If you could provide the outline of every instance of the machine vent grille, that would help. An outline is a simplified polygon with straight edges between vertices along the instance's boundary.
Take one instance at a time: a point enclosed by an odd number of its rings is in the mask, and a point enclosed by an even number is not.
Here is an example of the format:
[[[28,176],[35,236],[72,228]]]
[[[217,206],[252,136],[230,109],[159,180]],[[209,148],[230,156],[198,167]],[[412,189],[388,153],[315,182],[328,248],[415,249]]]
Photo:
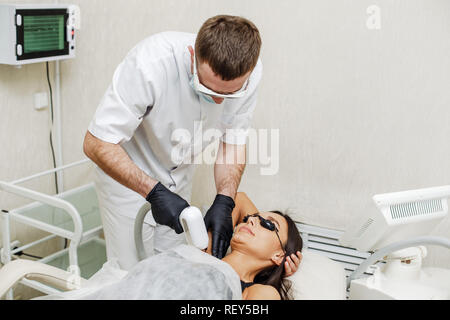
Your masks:
[[[358,233],[356,237],[358,238],[362,236],[362,235],[369,227],[373,222],[374,220],[370,218],[362,225],[362,226],[358,232]]]
[[[429,200],[417,201],[392,205],[390,206],[390,210],[392,219],[397,219],[406,218],[419,215],[424,215],[433,213],[438,212],[443,210],[441,199],[431,199]]]

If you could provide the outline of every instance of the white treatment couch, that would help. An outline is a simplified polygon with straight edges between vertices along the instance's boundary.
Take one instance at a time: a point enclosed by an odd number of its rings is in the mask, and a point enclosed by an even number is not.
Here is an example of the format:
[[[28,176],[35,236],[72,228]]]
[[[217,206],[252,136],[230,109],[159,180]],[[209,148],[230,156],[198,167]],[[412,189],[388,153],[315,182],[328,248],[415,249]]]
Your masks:
[[[89,280],[78,278],[73,274],[55,267],[34,261],[18,259],[7,264],[0,269],[0,296],[2,296],[11,288],[24,278],[34,280],[53,287],[62,291],[67,291],[81,288],[85,288],[89,286],[98,288],[99,285],[110,284],[123,278],[128,273],[118,268],[114,261],[108,262]],[[334,261],[322,254],[317,253],[307,248],[303,250],[303,258],[298,271],[288,279],[292,281],[293,296],[295,300],[335,300],[346,299],[346,277],[344,268],[341,263]]]
[[[293,284],[292,291],[295,300],[342,300],[347,298],[346,279],[360,264],[367,265],[372,255],[368,252],[360,252],[355,249],[341,246],[338,240],[343,232],[320,227],[296,223],[304,241],[303,258],[298,270],[293,276],[289,277]],[[96,289],[102,286],[116,282],[126,276],[127,272],[120,269],[115,261],[109,261],[96,273],[88,280],[78,278],[66,271],[38,262],[19,259],[11,262],[0,268],[0,297],[21,280],[25,278],[39,281],[58,289],[64,291],[80,288],[79,291]],[[366,266],[364,274],[372,274],[374,270]],[[77,291],[70,291],[71,298],[77,298]],[[385,264],[381,260],[379,264]]]

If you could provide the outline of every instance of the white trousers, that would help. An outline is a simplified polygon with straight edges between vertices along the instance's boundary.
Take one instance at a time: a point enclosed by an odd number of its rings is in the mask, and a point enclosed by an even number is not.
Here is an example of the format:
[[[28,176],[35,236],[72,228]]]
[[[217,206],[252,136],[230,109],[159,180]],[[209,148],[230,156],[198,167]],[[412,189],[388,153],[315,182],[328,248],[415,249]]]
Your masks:
[[[142,196],[120,184],[106,174],[100,169],[96,167],[95,184],[104,233],[108,260],[117,259],[119,264],[122,269],[127,270],[131,269],[138,262],[137,252],[134,240],[134,226],[135,218],[140,208],[146,201]],[[186,243],[184,234],[176,234],[174,230],[167,226],[156,224],[150,211],[146,216],[142,229],[142,236],[144,243],[144,247],[148,256],[165,251],[182,243]]]

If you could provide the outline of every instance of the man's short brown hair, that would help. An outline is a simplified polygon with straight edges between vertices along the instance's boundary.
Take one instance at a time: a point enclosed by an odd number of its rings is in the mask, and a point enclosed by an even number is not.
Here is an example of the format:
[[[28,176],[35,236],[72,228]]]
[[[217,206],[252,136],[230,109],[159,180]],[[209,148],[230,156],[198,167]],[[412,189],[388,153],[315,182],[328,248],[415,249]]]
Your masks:
[[[202,62],[206,62],[217,75],[221,76],[223,80],[227,81],[235,79],[244,75],[255,67],[257,63],[261,46],[261,40],[259,32],[256,26],[250,21],[242,17],[225,15],[217,15],[206,20],[198,32],[195,44],[195,53],[198,63]]]

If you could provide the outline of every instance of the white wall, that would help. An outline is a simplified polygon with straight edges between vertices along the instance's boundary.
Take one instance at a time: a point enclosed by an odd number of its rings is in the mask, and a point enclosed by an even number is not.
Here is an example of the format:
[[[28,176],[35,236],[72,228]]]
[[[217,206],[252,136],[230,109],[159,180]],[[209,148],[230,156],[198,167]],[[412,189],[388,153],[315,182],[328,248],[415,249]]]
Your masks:
[[[77,58],[61,62],[62,81],[63,159],[65,164],[83,158],[82,142],[87,127],[118,63],[137,42],[154,33],[166,30],[196,32],[207,17],[223,13],[245,16],[255,22],[262,34],[264,74],[259,91],[259,102],[255,112],[253,127],[280,129],[280,169],[276,176],[261,176],[257,165],[248,165],[239,190],[247,192],[261,210],[292,208],[298,221],[344,230],[351,219],[369,205],[372,194],[449,184],[450,176],[448,138],[450,134],[450,4],[447,0],[319,1],[275,0],[184,1],[140,0],[73,0],[80,6],[82,15],[81,28],[77,35]],[[52,164],[48,139],[49,127],[49,111],[33,111],[33,93],[47,90],[44,63],[17,68],[0,65],[0,142],[0,179],[9,181],[51,168]],[[196,174],[193,203],[199,205],[211,202],[215,194],[211,166],[202,166]],[[86,167],[66,173],[65,189],[88,182],[91,170]],[[381,8],[381,30],[368,30],[366,8],[374,4]],[[443,249],[432,249],[429,262],[450,268],[450,255]],[[0,193],[0,207],[7,209],[23,204],[23,200]],[[40,236],[26,228],[18,226],[13,231],[13,235],[23,241]],[[53,179],[49,177],[27,185],[53,193]],[[450,223],[449,219],[436,230],[436,234],[450,236]]]
[[[240,188],[247,193],[261,210],[280,209],[293,209],[297,219],[304,222],[343,230],[355,216],[370,208],[372,195],[376,194],[449,184],[450,175],[448,138],[450,134],[450,37],[450,3],[445,1],[284,1],[276,4],[259,1],[259,8],[243,13],[255,21],[262,31],[264,72],[254,124],[255,128],[280,128],[280,171],[275,176],[260,176],[258,166],[248,166]],[[207,168],[196,176],[198,194],[213,197],[213,183],[210,177],[211,168]],[[381,8],[381,30],[368,30],[366,8],[374,3]],[[445,248],[430,248],[428,263],[450,267],[450,254]],[[450,237],[450,219],[439,226],[434,234]],[[202,184],[208,178],[208,184]]]

